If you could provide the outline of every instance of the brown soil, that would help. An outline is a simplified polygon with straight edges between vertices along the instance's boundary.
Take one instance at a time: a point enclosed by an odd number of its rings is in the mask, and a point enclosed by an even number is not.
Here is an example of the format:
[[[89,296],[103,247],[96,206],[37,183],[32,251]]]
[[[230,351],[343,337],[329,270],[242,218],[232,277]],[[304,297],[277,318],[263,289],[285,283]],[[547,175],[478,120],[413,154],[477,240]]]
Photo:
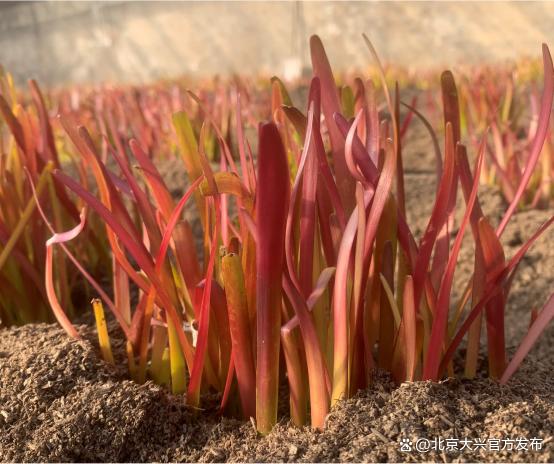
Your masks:
[[[150,382],[140,385],[124,379],[123,373],[101,361],[91,341],[71,341],[56,325],[39,324],[3,331],[0,346],[0,453],[3,461],[185,461],[189,462],[248,461],[264,462],[295,461],[311,462],[328,461],[527,461],[551,462],[554,456],[554,386],[550,373],[553,364],[528,361],[508,386],[502,387],[484,377],[471,381],[449,380],[435,384],[428,382],[405,383],[396,389],[387,376],[377,373],[374,385],[333,410],[327,420],[327,429],[323,432],[293,428],[285,416],[267,438],[257,437],[252,424],[216,416],[214,408],[204,411],[200,420],[185,405],[182,397],[174,397]],[[408,453],[400,452],[400,439],[439,438],[538,438],[543,440],[543,450],[519,452]],[[89,326],[80,326],[81,333],[91,335]]]
[[[114,368],[100,360],[93,330],[89,325],[78,326],[84,340],[72,342],[57,325],[40,324],[0,330],[0,458],[4,461],[239,461],[382,461],[466,461],[550,462],[554,460],[554,383],[551,373],[554,366],[554,325],[549,327],[509,385],[502,387],[484,376],[472,381],[450,379],[440,383],[416,382],[395,387],[387,376],[377,372],[373,386],[335,408],[328,417],[325,432],[293,428],[285,414],[268,437],[257,437],[252,423],[218,417],[214,401],[207,400],[200,418],[187,408],[182,397],[175,397],[150,382],[140,385],[127,380],[125,368]],[[554,287],[554,229],[550,229],[535,245],[522,264],[514,284],[506,315],[506,327],[509,350],[513,352],[527,328],[531,309],[542,305]],[[513,439],[543,439],[541,450],[524,451],[400,452],[401,439]],[[433,172],[413,169],[426,163],[417,162],[419,143],[413,143],[408,157],[406,182],[408,218],[417,236],[422,233],[431,209],[435,182]],[[550,211],[525,211],[517,214],[503,236],[507,257],[511,256],[537,226],[552,215]],[[501,197],[493,189],[481,188],[481,200],[485,213],[497,221],[505,207]],[[473,250],[468,246],[462,250],[455,286],[458,290],[472,270]],[[171,163],[176,182],[182,178],[176,165]],[[421,136],[421,153],[427,152],[428,142]]]

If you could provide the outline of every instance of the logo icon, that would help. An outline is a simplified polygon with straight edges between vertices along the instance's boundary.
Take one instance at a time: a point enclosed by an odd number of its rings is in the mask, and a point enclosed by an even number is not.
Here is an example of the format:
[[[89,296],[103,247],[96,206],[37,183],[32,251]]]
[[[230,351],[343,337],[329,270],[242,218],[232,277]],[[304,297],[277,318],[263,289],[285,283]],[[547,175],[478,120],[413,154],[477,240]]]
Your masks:
[[[400,451],[403,452],[408,452],[412,451],[412,443],[410,439],[408,438],[402,438],[400,441]]]

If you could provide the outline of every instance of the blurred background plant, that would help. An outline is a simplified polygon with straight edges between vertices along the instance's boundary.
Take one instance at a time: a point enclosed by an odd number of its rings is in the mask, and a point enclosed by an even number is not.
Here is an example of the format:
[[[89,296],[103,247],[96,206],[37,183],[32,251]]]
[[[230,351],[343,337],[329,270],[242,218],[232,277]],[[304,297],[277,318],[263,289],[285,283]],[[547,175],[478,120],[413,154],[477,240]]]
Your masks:
[[[65,151],[59,144],[52,128],[50,116],[38,85],[33,81],[29,81],[30,97],[29,103],[20,104],[10,75],[2,70],[0,77],[0,112],[2,116],[0,122],[0,324],[5,325],[54,320],[48,304],[48,294],[54,291],[58,293],[70,316],[74,315],[74,303],[81,307],[88,291],[81,284],[78,273],[72,272],[61,255],[54,256],[45,249],[44,245],[51,232],[40,216],[33,197],[32,183],[36,185],[37,195],[42,199],[55,227],[61,230],[79,218],[77,205],[68,195],[64,187],[51,177],[52,170],[61,167],[63,158],[66,165],[73,165],[84,182],[86,175],[83,163]],[[91,228],[86,233],[86,240],[74,246],[73,250],[94,274],[100,277],[109,275],[109,257],[102,237]],[[56,273],[51,272],[55,261]]]

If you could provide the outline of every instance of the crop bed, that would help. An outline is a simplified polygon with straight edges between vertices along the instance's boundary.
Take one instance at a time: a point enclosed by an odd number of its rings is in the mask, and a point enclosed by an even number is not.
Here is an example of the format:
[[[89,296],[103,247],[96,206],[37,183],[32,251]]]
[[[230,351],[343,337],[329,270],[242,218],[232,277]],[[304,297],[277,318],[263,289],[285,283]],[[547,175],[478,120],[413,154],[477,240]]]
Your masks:
[[[554,366],[554,327],[548,328],[514,378],[504,387],[481,375],[475,380],[448,380],[438,383],[425,382],[405,383],[398,388],[385,373],[378,373],[372,386],[334,408],[328,418],[324,432],[295,428],[290,422],[286,396],[281,398],[281,420],[267,437],[259,437],[251,423],[218,416],[216,399],[208,403],[200,421],[186,405],[183,397],[170,395],[166,390],[150,382],[140,385],[128,380],[125,369],[109,366],[100,358],[95,330],[89,317],[89,324],[77,327],[86,337],[81,341],[71,341],[56,324],[27,325],[21,328],[2,329],[0,340],[0,454],[5,461],[181,461],[188,462],[255,461],[308,461],[461,461],[550,462],[554,459],[554,381],[551,373]],[[530,309],[545,300],[554,282],[554,248],[550,245],[554,239],[551,229],[534,245],[520,270],[506,315],[507,335],[512,350],[527,330]],[[533,451],[466,451],[455,453],[400,453],[400,439],[437,438],[537,437],[544,440],[542,449]],[[419,192],[407,198],[410,224],[422,231],[434,194],[434,172],[410,173],[409,166],[417,166],[424,152],[423,134],[414,129],[412,148],[406,156],[408,189]],[[516,215],[502,240],[515,250],[524,235],[554,213],[551,209],[524,211]],[[498,218],[504,202],[499,192],[489,188],[482,192],[483,209]],[[179,167],[168,161],[161,170],[165,177],[178,177]],[[461,267],[470,273],[473,259],[471,250],[463,250]],[[121,337],[114,344],[114,351],[124,360],[124,342]],[[117,326],[111,322],[110,332]]]
[[[0,75],[0,457],[8,461],[551,461],[554,448],[553,360],[554,276],[554,230],[554,145],[551,116],[554,93],[554,67],[547,45],[542,48],[542,76],[535,66],[496,74],[486,68],[457,82],[451,71],[444,71],[433,88],[391,86],[369,39],[363,36],[378,71],[374,79],[345,78],[338,86],[321,41],[315,35],[309,40],[314,76],[289,91],[277,77],[266,84],[239,78],[200,84],[198,94],[168,82],[149,86],[70,90],[43,95],[36,82],[30,81],[30,95],[18,94],[8,73]],[[534,76],[521,81],[524,69]]]

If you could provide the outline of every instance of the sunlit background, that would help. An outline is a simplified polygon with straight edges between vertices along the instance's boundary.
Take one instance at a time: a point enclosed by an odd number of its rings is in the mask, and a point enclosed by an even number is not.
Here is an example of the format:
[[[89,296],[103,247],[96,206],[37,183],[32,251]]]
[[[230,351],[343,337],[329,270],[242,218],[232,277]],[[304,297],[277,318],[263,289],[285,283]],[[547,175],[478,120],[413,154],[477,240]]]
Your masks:
[[[453,66],[462,63],[494,62],[517,59],[522,56],[540,56],[541,41],[554,45],[554,4],[549,2],[185,2],[9,2],[0,4],[0,63],[13,74],[19,83],[33,76],[45,85],[106,81],[145,82],[159,77],[225,75],[231,73],[271,73],[290,79],[298,76],[309,64],[308,37],[315,32],[322,37],[334,68],[340,70],[364,67],[370,62],[360,35],[364,31],[374,43],[383,60],[414,70],[423,68]]]

